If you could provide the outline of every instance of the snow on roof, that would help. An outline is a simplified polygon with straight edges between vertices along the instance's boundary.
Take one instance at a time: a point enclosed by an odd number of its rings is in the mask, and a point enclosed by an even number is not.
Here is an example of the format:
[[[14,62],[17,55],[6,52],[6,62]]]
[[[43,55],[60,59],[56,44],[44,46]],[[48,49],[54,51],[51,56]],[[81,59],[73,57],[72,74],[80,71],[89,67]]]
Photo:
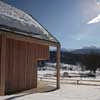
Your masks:
[[[11,6],[12,5],[9,5],[1,1],[0,2],[0,29],[13,31],[17,31],[15,32],[18,33],[31,36],[34,37],[36,37],[42,39],[51,41],[56,42],[58,42],[56,38],[54,37],[42,26],[34,19],[29,15],[27,14],[23,11]]]

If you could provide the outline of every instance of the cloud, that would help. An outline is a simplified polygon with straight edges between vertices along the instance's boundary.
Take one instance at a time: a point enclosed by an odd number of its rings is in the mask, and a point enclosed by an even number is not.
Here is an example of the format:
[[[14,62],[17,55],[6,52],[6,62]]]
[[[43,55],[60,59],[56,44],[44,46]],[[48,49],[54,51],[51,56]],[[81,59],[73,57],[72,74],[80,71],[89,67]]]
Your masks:
[[[79,34],[71,35],[71,39],[77,41],[82,41],[88,37],[88,34],[81,33],[77,33]]]
[[[87,24],[92,24],[95,23],[93,24],[98,23],[100,22],[100,13],[99,15],[88,22]]]
[[[92,18],[89,22],[86,23],[89,24],[95,24],[100,22],[100,0],[94,0],[92,7],[95,9],[93,10],[92,8],[91,10],[89,9],[91,11],[88,11],[94,15],[89,17]],[[93,16],[98,15],[95,17]],[[94,6],[93,7],[93,5],[94,5]]]
[[[97,5],[100,5],[100,0],[96,0]]]
[[[76,40],[79,41],[82,39],[79,37],[77,37]]]

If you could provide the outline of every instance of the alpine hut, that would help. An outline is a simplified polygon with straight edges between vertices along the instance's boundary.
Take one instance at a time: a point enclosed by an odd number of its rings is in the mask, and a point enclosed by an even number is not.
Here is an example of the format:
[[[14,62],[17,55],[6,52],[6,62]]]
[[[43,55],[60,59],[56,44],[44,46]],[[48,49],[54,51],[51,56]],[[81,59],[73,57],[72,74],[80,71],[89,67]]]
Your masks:
[[[60,67],[60,44],[58,40],[53,36],[40,24],[31,16],[27,14],[23,11],[9,5],[1,1],[0,2],[0,95],[5,95],[9,92],[21,91],[29,89],[36,88],[37,86],[37,61],[41,60],[45,60],[49,58],[49,47],[52,46],[56,47],[57,49],[57,54],[56,75],[57,88],[59,88],[60,84],[59,80],[60,76],[60,71],[59,73]]]

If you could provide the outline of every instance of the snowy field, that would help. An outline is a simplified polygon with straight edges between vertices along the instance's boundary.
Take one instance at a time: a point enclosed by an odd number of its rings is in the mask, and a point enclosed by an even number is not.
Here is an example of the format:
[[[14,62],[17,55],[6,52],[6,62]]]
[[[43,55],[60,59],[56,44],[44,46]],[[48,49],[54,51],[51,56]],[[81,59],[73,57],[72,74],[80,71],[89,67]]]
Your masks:
[[[80,75],[80,73],[83,74],[89,73],[89,71],[83,71],[85,72],[79,71],[66,71],[62,70],[60,71],[61,75],[61,79],[60,77],[61,81],[60,79],[61,83],[71,84],[75,84],[90,85],[97,85],[95,86],[99,85],[100,87],[100,71],[96,72],[96,77],[80,77],[79,73]],[[38,79],[46,81],[55,82],[56,82],[56,76],[55,78],[56,74],[56,71],[52,70],[54,71],[50,70],[46,70],[44,71],[38,71]],[[73,77],[63,77],[63,73],[66,72],[71,76]]]
[[[81,78],[83,77],[79,77],[80,72],[82,74],[90,73],[88,72],[90,71],[83,71],[85,72],[81,71],[71,71],[61,70],[60,73],[61,74],[61,78],[63,78],[67,79],[65,78],[70,79],[83,80],[100,80],[100,71],[97,71],[96,73],[96,77],[95,78],[91,77],[83,78],[85,77]],[[38,76],[41,77],[49,77],[47,76],[54,78],[54,77],[56,74],[56,70],[44,70],[46,71],[41,70],[43,71],[38,71]],[[62,77],[64,72],[66,72],[70,75],[68,76],[73,76],[71,78],[67,77]],[[77,77],[74,77],[75,76]]]
[[[56,76],[56,70],[49,70],[51,69],[43,71],[38,71],[38,78],[39,76],[38,80],[40,80],[39,88],[37,89],[25,91],[21,93],[17,94],[10,95],[4,96],[0,96],[0,100],[100,100],[100,71],[98,71],[96,75],[98,76],[95,78],[86,78],[74,77],[70,78],[66,77],[62,77],[64,72],[68,72],[70,76],[76,76],[80,74],[78,73],[88,73],[88,71],[80,72],[82,71],[71,71],[61,70],[61,81],[60,79],[61,84],[61,88],[58,90],[56,90],[48,92],[43,92],[46,91],[50,90],[55,89],[56,85],[56,79],[55,74]],[[78,85],[77,83],[78,81],[76,80],[80,80],[79,81]],[[82,83],[83,84],[79,84],[81,83]],[[84,84],[86,85],[81,85]],[[41,87],[42,85],[42,89]]]
[[[4,96],[0,97],[0,100],[100,100],[100,86],[95,86],[79,85],[75,85],[61,84],[61,88],[58,90],[50,92],[40,93],[24,93],[13,95],[8,96]]]
[[[38,90],[30,90],[17,94],[10,95],[4,96],[0,96],[0,100],[100,100],[100,87],[100,82],[96,82],[98,79],[100,80],[99,76],[100,72],[97,72],[98,77],[96,79],[90,78],[91,79],[86,79],[86,78],[82,80],[82,79],[78,77],[79,78],[65,78],[67,77],[63,78],[61,77],[61,88],[58,90],[56,90],[48,92],[43,92],[46,91],[50,90],[55,89],[56,85],[56,76],[55,78],[56,71],[48,70],[44,71],[38,71],[38,77],[41,77],[37,79],[40,80],[40,84],[37,85],[39,86]],[[69,74],[72,75],[77,75],[80,73],[77,71],[69,71]],[[77,80],[81,80],[79,82],[85,83],[85,85],[83,85],[77,84]],[[61,71],[61,76],[62,76],[63,73],[67,71]],[[89,81],[90,80],[97,80],[95,81]],[[96,84],[96,85],[90,85],[92,84]],[[87,80],[87,81],[85,81],[83,80]],[[97,85],[98,83],[99,83],[99,85]],[[83,72],[86,73],[88,72]],[[83,73],[82,71],[81,73]],[[43,81],[43,85],[42,83]],[[42,89],[41,87],[42,85]],[[72,84],[73,83],[75,84]]]

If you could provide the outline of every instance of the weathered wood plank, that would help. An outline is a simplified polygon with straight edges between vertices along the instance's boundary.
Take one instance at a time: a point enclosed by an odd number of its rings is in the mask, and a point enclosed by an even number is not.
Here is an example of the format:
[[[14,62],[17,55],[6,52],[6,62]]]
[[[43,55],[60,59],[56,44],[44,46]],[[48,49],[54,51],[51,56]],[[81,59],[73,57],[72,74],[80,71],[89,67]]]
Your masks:
[[[12,39],[17,40],[23,41],[26,42],[24,41],[28,42],[42,45],[55,46],[55,47],[60,44],[52,41],[49,41],[37,38],[33,37],[32,37],[21,35],[10,33],[8,31],[7,37]]]
[[[0,95],[5,95],[5,74],[6,60],[6,34],[3,34],[1,37],[1,76],[0,74],[1,78],[0,91]]]
[[[6,50],[7,55],[6,56],[6,68],[7,66],[6,73],[6,92],[10,92],[8,91],[14,92],[22,90],[24,90],[32,88],[36,88],[37,86],[37,60],[41,59],[44,60],[42,59],[47,59],[48,57],[48,52],[49,54],[48,48],[50,48],[46,45],[43,45],[27,42],[16,40],[9,38],[7,38],[7,42],[5,43],[7,43]]]
[[[57,46],[57,53],[56,58],[57,62],[56,60],[57,65],[56,63],[57,76],[57,89],[61,88],[60,87],[60,46],[61,45]]]

